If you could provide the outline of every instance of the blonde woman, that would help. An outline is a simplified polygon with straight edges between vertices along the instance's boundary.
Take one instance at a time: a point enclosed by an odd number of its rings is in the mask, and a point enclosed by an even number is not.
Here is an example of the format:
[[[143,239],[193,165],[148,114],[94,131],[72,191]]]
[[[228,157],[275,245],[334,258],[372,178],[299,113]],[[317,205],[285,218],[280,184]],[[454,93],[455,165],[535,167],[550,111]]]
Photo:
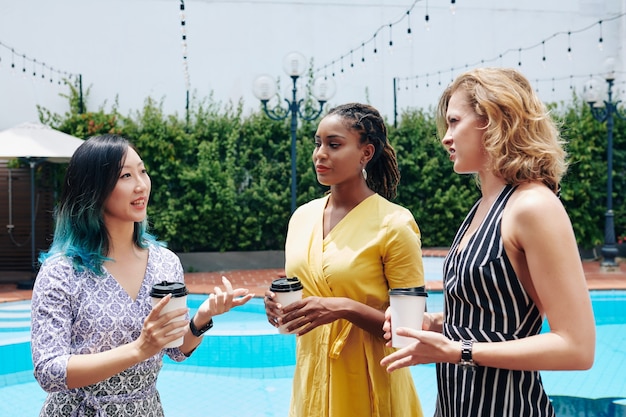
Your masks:
[[[414,364],[437,363],[438,391],[436,415],[449,417],[510,416],[554,416],[554,410],[543,388],[539,370],[577,370],[591,368],[594,359],[595,339],[594,317],[571,222],[558,196],[559,182],[566,169],[565,155],[557,128],[526,78],[516,71],[507,69],[483,68],[462,74],[445,90],[439,103],[437,115],[440,137],[457,174],[476,174],[482,195],[460,226],[444,264],[444,312],[426,314],[423,331],[399,330],[398,334],[414,337],[416,343],[387,356],[381,363],[390,372]],[[541,333],[544,316],[551,330]],[[390,326],[388,314],[384,327],[388,339]]]

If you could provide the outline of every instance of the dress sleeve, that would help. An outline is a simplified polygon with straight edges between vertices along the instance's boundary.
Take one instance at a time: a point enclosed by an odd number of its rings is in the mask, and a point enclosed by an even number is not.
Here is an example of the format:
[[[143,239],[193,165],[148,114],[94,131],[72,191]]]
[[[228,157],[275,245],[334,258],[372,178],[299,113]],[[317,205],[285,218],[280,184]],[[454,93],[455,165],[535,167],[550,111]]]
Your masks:
[[[70,356],[71,337],[73,316],[71,301],[70,281],[73,274],[73,269],[69,263],[52,259],[48,262],[44,263],[37,276],[33,290],[31,313],[31,351],[34,368],[34,375],[40,386],[47,392],[59,391],[68,389],[66,381],[68,360]]]
[[[388,282],[389,288],[401,288],[422,286],[425,284],[424,277],[424,271],[421,247],[421,236],[419,228],[412,214],[407,209],[403,209],[397,211],[388,217],[386,227],[386,243],[384,246],[384,251],[382,255],[385,275]]]

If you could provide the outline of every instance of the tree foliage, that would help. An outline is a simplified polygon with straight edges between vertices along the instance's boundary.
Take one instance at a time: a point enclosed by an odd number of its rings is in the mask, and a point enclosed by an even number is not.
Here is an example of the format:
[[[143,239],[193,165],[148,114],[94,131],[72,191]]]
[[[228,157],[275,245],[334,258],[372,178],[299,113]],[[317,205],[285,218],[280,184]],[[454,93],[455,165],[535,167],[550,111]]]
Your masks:
[[[224,106],[208,100],[194,104],[185,117],[164,114],[161,103],[147,98],[142,109],[124,117],[116,109],[79,112],[78,91],[70,85],[70,111],[62,115],[54,114],[43,108],[39,109],[41,121],[69,134],[84,138],[103,133],[116,133],[127,137],[136,147],[145,162],[152,180],[151,202],[148,213],[153,233],[176,251],[212,251],[275,250],[283,248],[290,213],[291,149],[290,118],[280,121],[269,120],[261,109],[245,116],[242,104]],[[479,197],[479,191],[473,176],[454,174],[447,155],[436,136],[434,112],[423,110],[405,110],[396,128],[389,123],[389,140],[396,150],[401,176],[396,202],[412,210],[421,230],[423,247],[448,247],[464,216]],[[570,159],[570,168],[562,184],[562,200],[572,220],[579,245],[585,249],[597,246],[603,242],[607,174],[606,155],[607,135],[606,124],[595,120],[586,104],[575,99],[560,111],[555,104],[550,107],[560,122]],[[321,196],[327,190],[317,183],[311,159],[317,120],[307,121],[301,119],[297,131],[297,205]],[[614,129],[613,201],[617,236],[626,236],[626,142],[625,121],[616,118]]]

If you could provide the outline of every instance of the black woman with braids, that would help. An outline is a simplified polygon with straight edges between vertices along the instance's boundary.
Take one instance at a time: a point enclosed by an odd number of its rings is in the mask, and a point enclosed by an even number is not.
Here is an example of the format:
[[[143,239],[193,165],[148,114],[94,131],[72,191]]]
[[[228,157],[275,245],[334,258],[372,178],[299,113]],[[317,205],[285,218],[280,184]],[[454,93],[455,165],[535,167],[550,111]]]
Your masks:
[[[389,374],[379,364],[381,359],[394,351],[383,338],[384,313],[389,304],[388,288],[423,286],[424,282],[420,232],[411,211],[389,201],[395,197],[399,174],[394,148],[388,143],[385,123],[377,110],[366,104],[350,103],[331,109],[318,125],[312,157],[319,183],[331,187],[326,196],[307,203],[297,209],[290,220],[285,249],[287,276],[298,276],[305,286],[303,299],[285,307],[273,301],[274,293],[267,291],[265,301],[268,320],[274,326],[285,325],[297,334],[296,363],[290,410],[290,417],[322,417],[369,416],[381,417],[422,416],[422,411],[409,369]]]

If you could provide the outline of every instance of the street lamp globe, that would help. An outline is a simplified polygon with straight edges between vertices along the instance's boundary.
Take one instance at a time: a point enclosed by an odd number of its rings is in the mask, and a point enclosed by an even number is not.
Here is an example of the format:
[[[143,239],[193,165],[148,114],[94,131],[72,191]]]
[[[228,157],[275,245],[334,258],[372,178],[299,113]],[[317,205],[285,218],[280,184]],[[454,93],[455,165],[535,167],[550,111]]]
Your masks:
[[[286,55],[283,62],[283,66],[285,73],[292,77],[298,77],[304,74],[306,70],[306,66],[307,62],[305,56],[298,52],[291,52]]]
[[[336,90],[336,85],[333,79],[329,77],[325,76],[319,76],[314,80],[312,88],[312,95],[320,102],[327,102],[334,97]]]
[[[276,93],[276,82],[271,76],[267,75],[261,75],[256,78],[253,84],[253,93],[257,99],[263,101],[267,101],[273,97]]]
[[[597,107],[603,105],[603,87],[600,83],[597,78],[590,78],[585,84],[583,88],[583,99],[592,107]]]

